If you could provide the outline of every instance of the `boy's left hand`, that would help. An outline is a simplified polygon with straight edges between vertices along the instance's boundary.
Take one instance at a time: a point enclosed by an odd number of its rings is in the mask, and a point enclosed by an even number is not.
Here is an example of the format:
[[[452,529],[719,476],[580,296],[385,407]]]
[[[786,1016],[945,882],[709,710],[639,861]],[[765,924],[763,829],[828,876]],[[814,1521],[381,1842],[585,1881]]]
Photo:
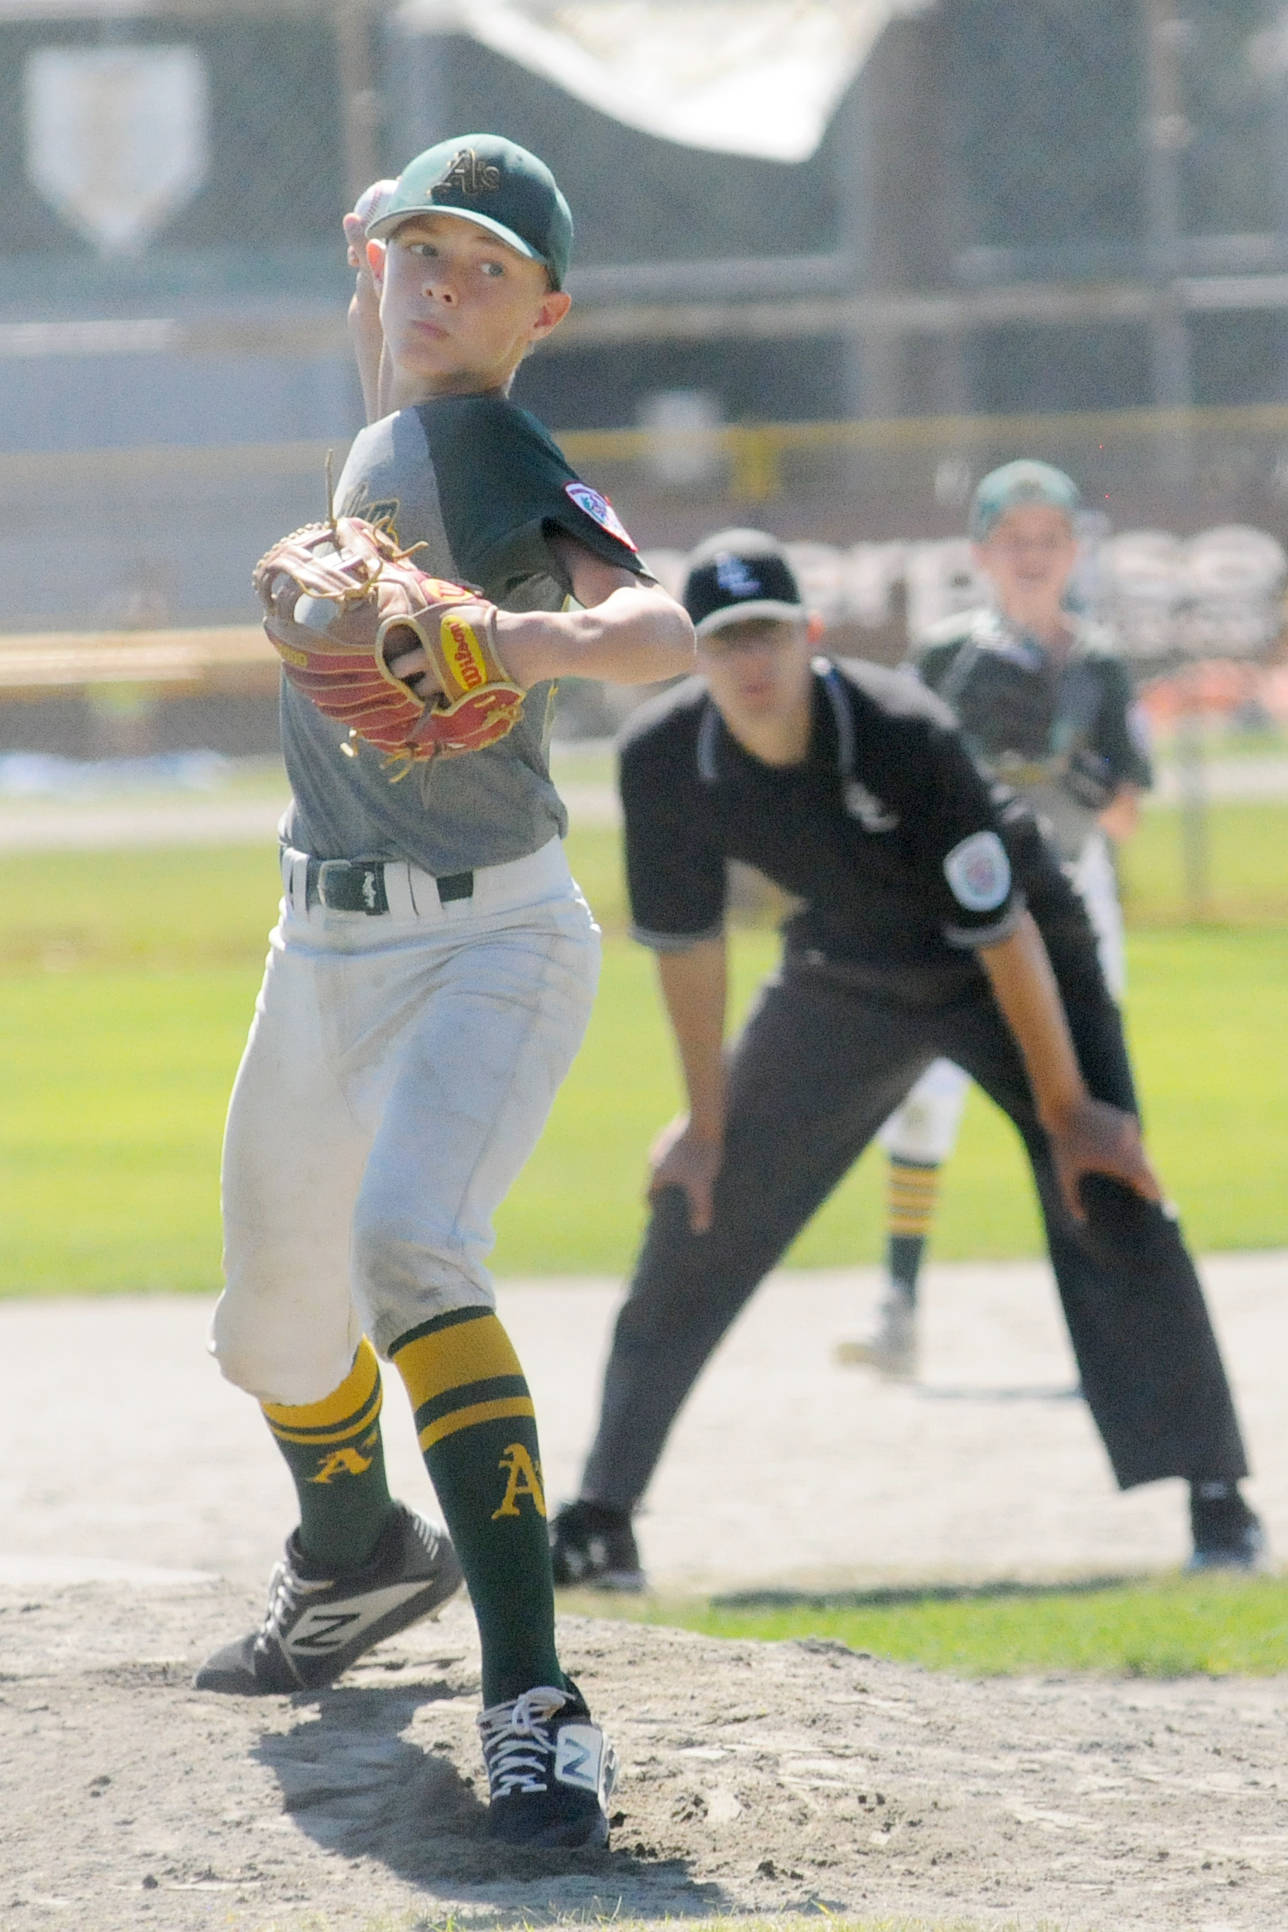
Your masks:
[[[280,654],[286,678],[323,712],[400,763],[483,750],[503,738],[520,718],[525,697],[496,651],[497,608],[473,591],[422,573],[388,531],[357,518],[342,517],[300,528],[275,544],[254,569],[253,584],[263,606],[266,633]]]

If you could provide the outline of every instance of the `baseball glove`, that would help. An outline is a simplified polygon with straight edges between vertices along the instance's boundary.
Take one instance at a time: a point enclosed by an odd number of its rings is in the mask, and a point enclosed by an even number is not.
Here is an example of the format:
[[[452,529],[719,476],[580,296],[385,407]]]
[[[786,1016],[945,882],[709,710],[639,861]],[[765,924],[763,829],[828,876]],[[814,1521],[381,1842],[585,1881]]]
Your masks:
[[[350,736],[376,745],[406,772],[414,761],[465,754],[495,744],[511,730],[521,713],[525,693],[511,680],[495,649],[496,607],[467,589],[421,573],[386,530],[355,517],[307,525],[277,542],[258,563],[251,579],[263,606],[265,631],[281,658],[286,677],[324,713],[349,727]],[[405,661],[418,645],[428,663],[409,673]]]

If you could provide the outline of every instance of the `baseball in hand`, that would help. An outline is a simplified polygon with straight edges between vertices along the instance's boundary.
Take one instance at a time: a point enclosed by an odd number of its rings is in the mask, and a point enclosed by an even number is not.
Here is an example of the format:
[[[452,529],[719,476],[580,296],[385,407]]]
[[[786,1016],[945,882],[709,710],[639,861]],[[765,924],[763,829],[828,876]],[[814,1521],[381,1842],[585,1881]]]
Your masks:
[[[351,212],[344,218],[344,227],[348,248],[349,266],[357,268],[364,265],[362,253],[367,225],[376,218],[387,198],[397,186],[393,179],[383,179],[372,183],[359,195]]]
[[[389,179],[382,179],[371,184],[359,196],[354,205],[353,212],[362,222],[364,227],[375,219],[383,202],[396,188],[396,181]]]

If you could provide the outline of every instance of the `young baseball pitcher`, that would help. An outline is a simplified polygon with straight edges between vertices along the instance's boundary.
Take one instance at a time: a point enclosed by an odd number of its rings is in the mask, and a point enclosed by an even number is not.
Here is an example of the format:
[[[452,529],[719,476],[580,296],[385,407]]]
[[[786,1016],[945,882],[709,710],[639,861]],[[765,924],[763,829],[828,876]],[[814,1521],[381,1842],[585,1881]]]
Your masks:
[[[647,683],[689,668],[694,645],[689,618],[644,572],[630,539],[603,498],[578,479],[542,427],[508,398],[519,362],[565,317],[572,217],[551,173],[534,155],[493,134],[442,141],[365,197],[366,237],[345,225],[360,271],[353,319],[366,396],[379,417],[357,436],[336,487],[333,517],[275,545],[255,572],[267,629],[283,660],[282,734],[293,798],[281,826],[284,900],[228,1118],[223,1169],[226,1283],[211,1343],[224,1375],[257,1398],[298,1490],[300,1520],[274,1573],[264,1623],[205,1662],[198,1687],[250,1695],[326,1685],[374,1643],[437,1608],[465,1578],[479,1626],[490,1833],[528,1847],[603,1844],[613,1755],[556,1653],[545,1500],[531,1393],[497,1312],[487,1267],[494,1211],[529,1155],[586,1026],[598,967],[598,933],[562,851],[566,817],[545,762],[555,678],[565,673]],[[382,1358],[403,1380],[451,1542],[388,1492],[381,1447]]]

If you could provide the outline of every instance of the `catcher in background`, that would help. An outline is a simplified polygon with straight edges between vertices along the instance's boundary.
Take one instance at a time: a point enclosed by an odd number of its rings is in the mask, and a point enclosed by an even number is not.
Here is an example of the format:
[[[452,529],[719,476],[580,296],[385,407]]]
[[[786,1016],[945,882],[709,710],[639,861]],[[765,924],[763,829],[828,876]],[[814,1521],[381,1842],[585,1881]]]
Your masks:
[[[1189,1481],[1194,1567],[1255,1568],[1264,1539],[1238,1485],[1247,1467],[1229,1388],[1194,1266],[1141,1147],[1132,1079],[1117,1007],[1105,989],[1086,912],[1024,804],[990,786],[972,761],[946,705],[914,680],[872,664],[835,665],[814,654],[822,627],[806,612],[785,552],[762,533],[737,529],[713,537],[691,556],[684,600],[695,623],[702,676],[649,701],[625,726],[619,758],[634,936],[653,949],[686,1087],[686,1107],[651,1150],[651,1214],[606,1364],[598,1427],[579,1492],[552,1522],[556,1583],[643,1587],[631,1520],[687,1394],[738,1313],[926,1066],[941,1055],[965,1067],[1015,1123],[1033,1169],[1062,1307],[1091,1413],[1121,1488],[1174,1476]],[[756,866],[793,898],[781,962],[726,1052],[726,863],[732,859]]]
[[[545,761],[555,678],[564,673],[650,683],[690,667],[694,642],[688,617],[648,576],[608,503],[574,474],[544,429],[508,399],[520,360],[564,318],[572,224],[566,201],[542,161],[499,136],[478,133],[439,143],[370,195],[345,228],[359,268],[352,318],[367,405],[383,413],[356,437],[337,485],[332,520],[276,544],[254,574],[270,637],[283,657],[282,735],[292,798],[281,827],[283,904],[228,1118],[222,1171],[226,1279],[210,1342],[224,1375],[256,1397],[294,1483],[299,1509],[259,1627],[206,1660],[197,1687],[249,1695],[325,1686],[380,1639],[439,1607],[465,1577],[479,1627],[490,1833],[535,1848],[605,1843],[613,1755],[556,1653],[545,1501],[532,1397],[496,1309],[488,1267],[493,1213],[530,1153],[585,1030],[598,969],[598,930],[565,862],[566,816]],[[382,1357],[404,1382],[450,1540],[389,1494],[381,1445]]]
[[[1070,610],[1066,601],[1078,557],[1079,491],[1068,475],[1044,463],[1020,460],[985,475],[975,491],[968,522],[976,566],[992,587],[990,606],[949,618],[929,632],[909,659],[910,667],[956,711],[968,746],[986,772],[1006,780],[1037,812],[1092,920],[1106,983],[1119,1001],[1125,986],[1123,927],[1109,839],[1122,840],[1136,827],[1139,793],[1153,783],[1144,725],[1133,695],[1130,673],[1104,627]],[[887,1285],[873,1334],[836,1345],[837,1361],[870,1365],[892,1378],[915,1377],[918,1362],[917,1303],[919,1273],[936,1206],[940,1167],[953,1151],[969,1080],[959,1067],[940,1059],[926,1073],[877,1137],[887,1153]]]

